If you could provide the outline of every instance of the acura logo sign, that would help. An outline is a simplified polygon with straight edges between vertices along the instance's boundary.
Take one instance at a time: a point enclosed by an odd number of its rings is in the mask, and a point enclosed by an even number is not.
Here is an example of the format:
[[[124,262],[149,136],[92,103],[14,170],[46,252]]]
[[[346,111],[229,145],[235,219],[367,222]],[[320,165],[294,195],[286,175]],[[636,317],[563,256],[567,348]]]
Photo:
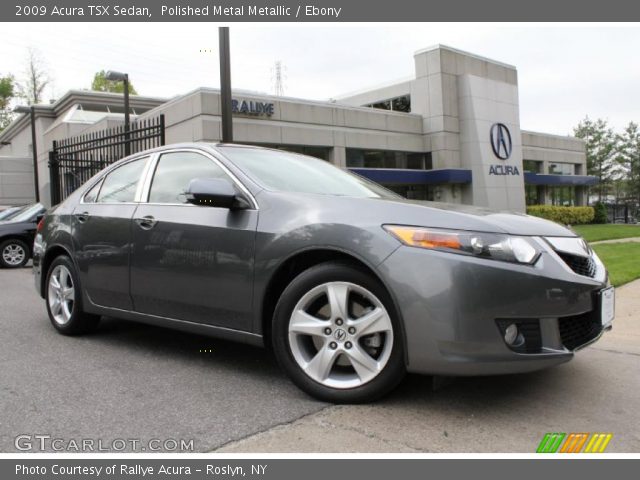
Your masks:
[[[503,160],[507,160],[510,156],[512,152],[512,139],[508,128],[503,123],[495,123],[490,130],[490,140],[493,152],[494,152],[495,156]]]

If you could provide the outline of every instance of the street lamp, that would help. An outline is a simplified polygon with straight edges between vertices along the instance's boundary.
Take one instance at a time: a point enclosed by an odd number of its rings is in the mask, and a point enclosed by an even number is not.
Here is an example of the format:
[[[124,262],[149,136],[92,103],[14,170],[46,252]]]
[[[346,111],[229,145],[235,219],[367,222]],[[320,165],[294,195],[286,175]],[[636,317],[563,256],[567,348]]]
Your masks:
[[[127,73],[108,70],[105,75],[105,79],[111,81],[122,81],[124,85],[124,98],[125,120],[125,156],[128,156],[130,153],[130,127],[129,104],[129,78]]]
[[[18,106],[14,108],[14,112],[24,114],[28,114],[30,115],[32,142],[33,167],[34,173],[34,178],[35,198],[36,202],[40,202],[39,188],[38,165],[36,138],[35,111],[35,108],[33,105],[29,107],[25,106]]]
[[[232,105],[231,81],[230,64],[230,52],[229,27],[219,27],[219,42],[220,64],[221,103],[222,129],[222,143],[233,143]]]

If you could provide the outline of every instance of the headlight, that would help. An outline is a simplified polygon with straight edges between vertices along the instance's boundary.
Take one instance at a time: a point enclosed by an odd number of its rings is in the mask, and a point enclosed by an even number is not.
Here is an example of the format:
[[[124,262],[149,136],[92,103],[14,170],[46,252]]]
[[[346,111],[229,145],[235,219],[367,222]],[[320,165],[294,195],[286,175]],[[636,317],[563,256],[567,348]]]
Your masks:
[[[469,255],[484,258],[526,264],[534,264],[540,253],[526,238],[500,234],[416,227],[391,225],[383,225],[384,229],[406,245],[416,247]]]

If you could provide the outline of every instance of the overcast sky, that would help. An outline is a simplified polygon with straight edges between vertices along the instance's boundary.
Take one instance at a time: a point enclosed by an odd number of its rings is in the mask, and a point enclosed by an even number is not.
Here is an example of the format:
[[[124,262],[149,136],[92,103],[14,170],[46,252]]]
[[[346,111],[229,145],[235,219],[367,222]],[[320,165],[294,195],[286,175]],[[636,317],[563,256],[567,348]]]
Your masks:
[[[564,135],[585,115],[606,118],[617,129],[632,120],[640,123],[640,26],[566,26],[478,24],[410,24],[355,26],[333,26],[285,25],[257,26],[245,24],[231,26],[232,80],[234,88],[273,93],[273,64],[279,59],[285,67],[285,96],[322,100],[414,75],[413,52],[440,43],[517,66],[519,75],[521,128]],[[25,24],[2,24],[3,39],[0,45],[0,75],[11,73],[20,78],[24,73],[27,47],[35,47],[45,62],[53,81],[46,93],[46,98],[55,98],[72,88],[89,88],[94,73],[101,69],[125,70],[141,95],[171,97],[201,86],[219,87],[217,25],[200,23],[108,24],[89,23]]]

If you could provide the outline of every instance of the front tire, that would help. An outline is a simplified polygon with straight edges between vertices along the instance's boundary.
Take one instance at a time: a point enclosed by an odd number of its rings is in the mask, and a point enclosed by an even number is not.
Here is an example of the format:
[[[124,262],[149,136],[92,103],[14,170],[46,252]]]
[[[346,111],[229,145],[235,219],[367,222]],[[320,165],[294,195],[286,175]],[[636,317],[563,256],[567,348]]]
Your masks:
[[[276,357],[281,366],[299,388],[318,399],[335,403],[358,403],[372,401],[390,392],[404,378],[405,370],[402,336],[399,321],[391,297],[381,283],[370,274],[349,264],[336,262],[328,262],[313,267],[298,275],[285,289],[274,311],[272,340]]]
[[[28,246],[24,241],[17,239],[10,239],[0,243],[0,265],[5,268],[19,268],[24,267],[30,258],[30,250]]]
[[[100,320],[100,316],[84,313],[82,306],[82,294],[78,277],[73,263],[68,256],[58,256],[51,264],[47,274],[45,294],[45,299],[49,318],[53,326],[61,333],[67,335],[77,335],[89,332],[96,328]]]

